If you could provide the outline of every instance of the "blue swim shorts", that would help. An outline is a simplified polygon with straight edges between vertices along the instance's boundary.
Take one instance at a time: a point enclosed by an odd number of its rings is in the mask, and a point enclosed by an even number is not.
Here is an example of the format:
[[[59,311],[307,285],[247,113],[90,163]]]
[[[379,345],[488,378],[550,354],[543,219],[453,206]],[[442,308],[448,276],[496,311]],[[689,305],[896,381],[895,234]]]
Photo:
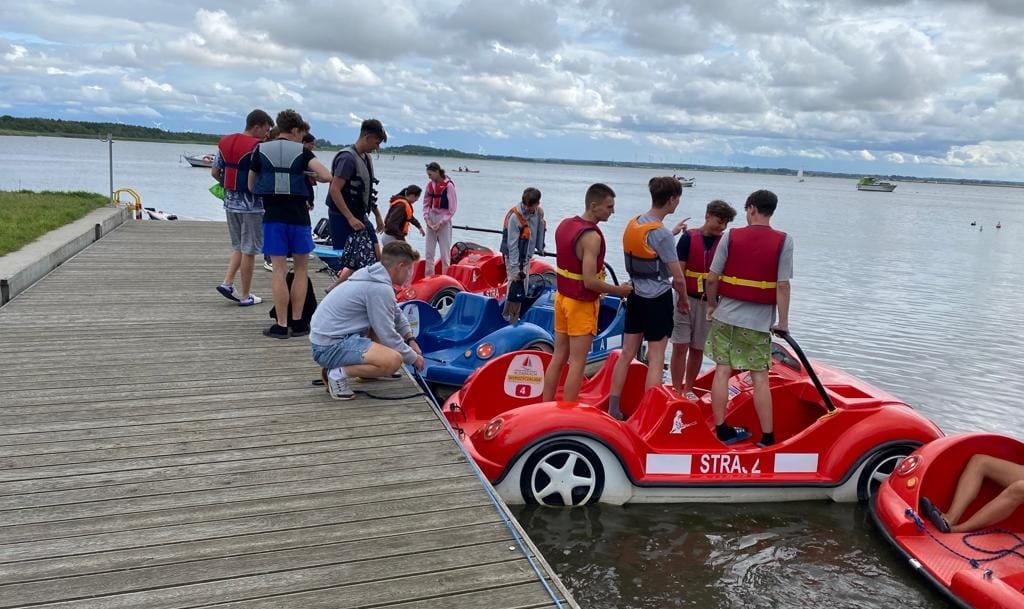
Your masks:
[[[311,227],[307,225],[296,225],[277,222],[263,222],[263,240],[262,253],[271,256],[307,255],[313,251],[315,247],[312,237]]]

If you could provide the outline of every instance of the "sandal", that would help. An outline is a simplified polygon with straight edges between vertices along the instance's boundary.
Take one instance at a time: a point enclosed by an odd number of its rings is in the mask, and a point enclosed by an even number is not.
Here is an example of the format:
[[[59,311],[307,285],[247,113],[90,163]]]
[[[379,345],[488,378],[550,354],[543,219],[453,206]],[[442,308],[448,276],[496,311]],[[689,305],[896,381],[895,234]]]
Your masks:
[[[922,496],[919,503],[921,514],[927,518],[935,527],[938,530],[943,533],[951,533],[951,528],[941,511],[926,497]]]

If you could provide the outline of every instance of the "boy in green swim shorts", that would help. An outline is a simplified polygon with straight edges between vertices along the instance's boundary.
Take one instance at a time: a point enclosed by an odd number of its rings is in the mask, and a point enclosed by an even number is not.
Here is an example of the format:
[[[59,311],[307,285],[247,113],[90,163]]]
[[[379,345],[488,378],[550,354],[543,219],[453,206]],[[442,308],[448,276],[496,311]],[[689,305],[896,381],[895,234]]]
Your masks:
[[[747,226],[730,230],[721,239],[712,262],[706,284],[707,304],[707,319],[712,322],[705,349],[717,366],[712,387],[712,407],[718,439],[728,445],[751,437],[746,429],[727,425],[725,419],[728,397],[728,382],[734,370],[749,370],[754,388],[754,403],[762,433],[758,446],[774,445],[772,405],[768,380],[772,329],[787,330],[793,260],[793,241],[791,237],[770,227],[770,220],[777,206],[777,196],[768,190],[759,190],[749,195],[745,205]]]

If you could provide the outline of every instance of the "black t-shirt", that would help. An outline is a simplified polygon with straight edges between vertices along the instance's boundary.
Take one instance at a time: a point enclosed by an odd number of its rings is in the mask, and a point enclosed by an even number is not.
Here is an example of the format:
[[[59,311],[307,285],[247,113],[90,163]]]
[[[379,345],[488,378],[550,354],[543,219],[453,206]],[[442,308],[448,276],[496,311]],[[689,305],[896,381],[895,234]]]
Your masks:
[[[286,224],[310,226],[311,222],[307,205],[308,195],[292,195],[270,194],[272,195],[262,195],[264,210],[263,222],[277,222]],[[258,174],[263,170],[262,157],[254,154],[251,169]],[[302,165],[304,170],[308,169],[309,163],[312,159],[316,158],[312,151],[304,150],[302,156]]]

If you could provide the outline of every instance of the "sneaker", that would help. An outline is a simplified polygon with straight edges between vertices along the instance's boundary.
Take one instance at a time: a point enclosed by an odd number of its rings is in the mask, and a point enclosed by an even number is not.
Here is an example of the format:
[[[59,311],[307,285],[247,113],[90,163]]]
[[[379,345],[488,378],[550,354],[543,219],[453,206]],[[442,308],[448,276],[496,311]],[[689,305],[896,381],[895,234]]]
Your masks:
[[[273,267],[271,262],[265,261],[264,260],[263,267],[266,271],[272,272],[273,271]]]
[[[347,378],[330,378],[330,375],[327,375],[327,385],[328,391],[331,397],[336,400],[351,400],[355,398],[355,395],[349,386]]]
[[[215,289],[225,297],[236,302],[240,301],[239,300],[234,291],[233,285],[225,284],[221,284]]]
[[[263,331],[263,335],[268,337],[280,339],[287,339],[289,336],[289,328],[282,326],[280,326],[275,323],[265,330]]]
[[[258,296],[250,294],[250,295],[240,300],[239,301],[239,306],[251,306],[256,305],[262,303],[262,299]]]
[[[309,324],[300,320],[291,320],[289,326],[291,332],[291,336],[296,337],[305,336],[309,334],[310,332]]]

